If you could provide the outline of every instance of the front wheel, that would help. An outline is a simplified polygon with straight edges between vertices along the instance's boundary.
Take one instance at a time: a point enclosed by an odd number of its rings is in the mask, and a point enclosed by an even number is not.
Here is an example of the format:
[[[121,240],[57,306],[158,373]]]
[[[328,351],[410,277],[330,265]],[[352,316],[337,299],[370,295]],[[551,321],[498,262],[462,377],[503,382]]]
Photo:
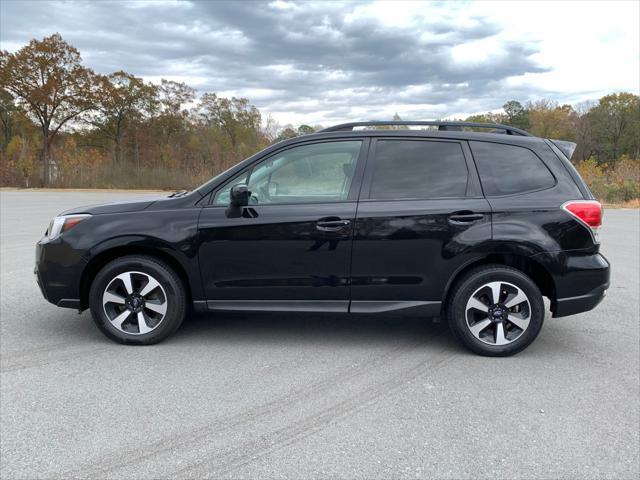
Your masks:
[[[506,266],[490,265],[470,271],[455,286],[447,306],[447,315],[450,327],[455,337],[469,349],[478,354],[488,356],[508,356],[520,352],[532,343],[540,332],[544,319],[544,303],[537,285],[526,275],[520,271]]]
[[[114,260],[103,267],[93,281],[90,292],[90,308],[95,323],[105,335],[116,342],[143,345],[153,344],[161,341],[170,335],[180,326],[186,315],[187,309],[185,289],[179,277],[170,267],[160,260],[147,256],[130,255]]]

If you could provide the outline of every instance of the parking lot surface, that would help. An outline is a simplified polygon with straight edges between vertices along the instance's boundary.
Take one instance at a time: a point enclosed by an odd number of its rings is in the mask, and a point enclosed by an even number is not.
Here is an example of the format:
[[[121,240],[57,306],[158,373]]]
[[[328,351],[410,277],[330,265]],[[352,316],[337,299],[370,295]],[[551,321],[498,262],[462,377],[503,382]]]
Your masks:
[[[34,246],[53,215],[73,206],[119,200],[135,195],[127,193],[2,191],[0,245],[0,478],[202,478],[558,478],[639,478],[640,407],[639,268],[640,216],[638,210],[607,210],[602,235],[602,251],[612,263],[612,286],[605,301],[593,312],[560,319],[548,318],[539,337],[531,347],[515,357],[499,359],[476,357],[458,346],[442,325],[402,317],[281,314],[218,314],[191,318],[170,340],[152,347],[120,346],[104,338],[88,314],[55,307],[43,300],[33,276]]]

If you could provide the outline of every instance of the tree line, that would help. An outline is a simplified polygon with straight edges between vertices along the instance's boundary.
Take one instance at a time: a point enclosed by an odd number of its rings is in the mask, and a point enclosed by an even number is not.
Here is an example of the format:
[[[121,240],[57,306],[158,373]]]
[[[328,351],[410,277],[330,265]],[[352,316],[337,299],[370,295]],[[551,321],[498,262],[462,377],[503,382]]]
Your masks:
[[[83,64],[80,52],[56,33],[41,40],[34,39],[16,52],[0,51],[0,186],[38,186],[153,188],[177,188],[193,186],[274,142],[316,131],[320,126],[280,126],[271,117],[266,117],[246,98],[225,98],[210,92],[199,93],[187,84],[163,79],[157,85],[120,70],[107,75],[96,73]],[[569,140],[578,144],[573,160],[598,194],[624,200],[639,197],[640,133],[640,96],[622,91],[605,96],[596,101],[571,106],[544,99],[523,104],[513,99],[505,103],[500,112],[473,115],[463,120],[512,125],[542,137]]]

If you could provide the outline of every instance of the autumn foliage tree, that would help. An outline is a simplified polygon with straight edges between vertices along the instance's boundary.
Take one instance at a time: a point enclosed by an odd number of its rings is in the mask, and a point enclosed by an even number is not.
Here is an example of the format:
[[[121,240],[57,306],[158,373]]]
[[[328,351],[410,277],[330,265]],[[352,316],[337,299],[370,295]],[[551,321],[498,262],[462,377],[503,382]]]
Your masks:
[[[198,92],[186,83],[163,79],[154,84],[123,70],[101,76],[84,67],[79,52],[55,34],[40,40],[34,40],[15,52],[0,51],[0,185],[29,186],[40,184],[69,187],[188,188],[198,184],[272,143],[317,131],[322,125],[280,125],[269,115],[264,116],[247,98],[225,98],[214,92]],[[579,144],[572,159],[598,197],[615,201],[640,197],[640,97],[633,93],[620,92],[570,107],[547,98],[523,103],[514,99],[505,102],[501,108],[467,117],[468,121],[513,125],[542,137],[574,141]],[[401,126],[378,127],[389,130],[405,128]]]
[[[95,90],[95,76],[92,70],[82,65],[80,53],[72,46],[66,42],[56,33],[40,41],[35,39],[15,53],[0,51],[0,87],[12,93],[29,114],[40,127],[42,139],[43,180],[45,185],[51,181],[51,165],[50,148],[55,137],[66,124],[94,107],[93,98]]]
[[[114,165],[120,165],[123,161],[122,141],[126,129],[135,122],[140,120],[152,112],[156,102],[157,90],[155,86],[145,84],[142,79],[122,71],[118,71],[107,76],[99,76],[97,80],[98,85],[94,100],[94,113],[91,117],[90,123],[101,131],[107,138],[113,142],[113,159]]]

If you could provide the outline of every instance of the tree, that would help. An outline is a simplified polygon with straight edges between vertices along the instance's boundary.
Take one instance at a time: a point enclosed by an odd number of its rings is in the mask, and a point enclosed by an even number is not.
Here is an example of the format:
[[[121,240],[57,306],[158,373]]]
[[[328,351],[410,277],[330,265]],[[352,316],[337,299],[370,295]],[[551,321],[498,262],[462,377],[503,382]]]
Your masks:
[[[570,116],[570,120],[572,128],[575,134],[574,140],[577,144],[576,150],[572,158],[578,161],[584,161],[592,157],[597,154],[597,145],[594,134],[594,126],[593,117],[588,113],[595,107],[595,103],[591,101],[584,101],[574,106],[574,114]]]
[[[620,155],[627,154],[637,159],[640,155],[640,96],[631,93],[623,92],[605,96],[600,99],[597,106],[589,112],[595,126],[594,131],[596,140],[600,145],[599,155],[601,161],[609,161],[617,159]]]
[[[113,159],[115,164],[122,164],[122,140],[125,128],[133,121],[139,120],[145,115],[152,111],[156,98],[157,90],[154,86],[145,84],[142,79],[122,71],[118,71],[107,76],[99,76],[99,84],[95,104],[97,116],[90,121],[95,126],[114,143]]]
[[[37,166],[37,159],[35,149],[30,140],[21,136],[14,136],[8,144],[6,154],[8,161],[19,176],[24,186],[28,188],[30,184],[29,180],[35,173]]]
[[[177,82],[161,79],[161,83],[158,88],[160,99],[160,105],[163,113],[172,115],[185,117],[188,113],[186,109],[183,108],[185,105],[194,101],[196,92],[193,88],[182,82]]]
[[[161,84],[157,87],[158,97],[158,102],[156,106],[159,110],[159,114],[154,120],[155,126],[159,127],[161,131],[161,137],[164,143],[169,142],[175,135],[184,130],[185,124],[189,116],[189,111],[184,107],[195,100],[195,90],[182,82],[176,82],[162,79]]]
[[[251,140],[257,142],[258,138],[249,138],[259,133],[261,124],[261,115],[257,108],[249,103],[249,99],[232,97],[231,99],[227,98],[219,97],[214,93],[205,93],[202,97],[199,106],[199,110],[203,119],[207,125],[217,127],[223,130],[230,141],[231,147],[235,149],[241,141]]]
[[[531,123],[530,132],[537,136],[544,138],[550,138],[564,140],[574,140],[575,136],[570,118],[575,113],[570,105],[564,105],[560,106],[556,101],[544,99],[534,102],[529,102],[527,106],[529,117]]]
[[[282,129],[281,130],[275,140],[275,142],[278,142],[294,138],[298,135],[296,131],[291,125],[287,125]]]
[[[506,115],[501,113],[496,113],[488,112],[484,114],[477,114],[469,116],[464,120],[467,122],[478,123],[502,124],[506,123]],[[471,127],[470,130],[473,131],[486,132],[488,129],[481,127]]]
[[[14,123],[14,116],[17,109],[11,94],[4,89],[0,89],[0,122],[2,130],[2,142],[0,145],[0,152],[6,153],[7,147],[12,136],[12,132]]]
[[[33,39],[30,43],[14,53],[0,51],[0,85],[18,98],[25,108],[40,126],[42,137],[43,180],[46,185],[51,181],[50,167],[52,160],[50,156],[50,147],[55,137],[62,127],[93,107],[93,94],[95,90],[94,73],[81,64],[81,57],[77,49],[64,41],[60,35],[56,33],[40,41]]]
[[[530,127],[529,112],[523,107],[521,103],[515,100],[510,100],[503,105],[504,110],[507,118],[506,120],[506,124],[522,129],[527,129]]]
[[[311,134],[315,132],[315,129],[308,125],[304,124],[299,126],[297,130],[298,134],[298,135],[302,135]]]

